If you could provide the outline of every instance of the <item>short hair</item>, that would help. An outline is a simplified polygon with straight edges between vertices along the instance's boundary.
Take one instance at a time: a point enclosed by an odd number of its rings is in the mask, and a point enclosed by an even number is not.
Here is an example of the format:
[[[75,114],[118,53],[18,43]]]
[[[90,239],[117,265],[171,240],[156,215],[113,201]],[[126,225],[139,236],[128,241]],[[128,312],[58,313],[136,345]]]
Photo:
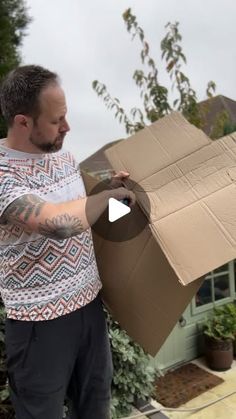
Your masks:
[[[40,113],[40,94],[44,88],[51,84],[59,84],[59,78],[57,74],[37,65],[26,65],[24,66],[20,66],[8,73],[6,77],[3,80],[0,87],[0,104],[1,112],[8,126],[13,125],[14,117],[18,114],[28,115],[36,119]]]

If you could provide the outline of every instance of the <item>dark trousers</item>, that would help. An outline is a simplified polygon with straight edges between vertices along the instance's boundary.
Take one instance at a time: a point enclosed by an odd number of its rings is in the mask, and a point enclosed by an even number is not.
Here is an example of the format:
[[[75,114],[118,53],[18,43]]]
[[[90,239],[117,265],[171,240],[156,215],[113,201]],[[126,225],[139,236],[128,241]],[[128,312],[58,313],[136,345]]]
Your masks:
[[[62,419],[64,400],[68,400],[69,410],[68,419],[109,419],[110,391],[112,375],[112,366],[111,355],[105,319],[100,299],[98,296],[94,301],[82,308],[67,315],[48,321],[22,321],[6,319],[6,338],[7,366],[12,402],[15,409],[17,419]]]

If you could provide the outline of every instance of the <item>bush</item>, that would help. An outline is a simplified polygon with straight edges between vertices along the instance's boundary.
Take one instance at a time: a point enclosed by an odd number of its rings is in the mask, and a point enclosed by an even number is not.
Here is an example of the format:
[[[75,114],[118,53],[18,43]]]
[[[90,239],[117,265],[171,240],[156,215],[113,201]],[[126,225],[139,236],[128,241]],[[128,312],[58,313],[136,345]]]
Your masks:
[[[229,303],[219,307],[215,307],[212,315],[204,322],[203,329],[204,334],[211,338],[218,340],[222,340],[233,339],[235,338],[236,330],[236,307],[234,303]]]
[[[4,307],[1,298],[0,301],[0,419],[10,419],[14,417],[13,407],[12,407],[9,396],[9,389],[7,379],[6,364],[5,341],[5,320],[6,316]]]
[[[113,359],[114,371],[112,387],[112,406],[111,404],[112,419],[115,419],[130,414],[132,410],[132,406],[136,400],[141,399],[145,400],[149,399],[153,391],[155,376],[156,376],[154,368],[150,364],[149,357],[138,344],[134,343],[128,336],[125,331],[121,329],[118,323],[112,320],[111,316],[107,313],[109,332]]]

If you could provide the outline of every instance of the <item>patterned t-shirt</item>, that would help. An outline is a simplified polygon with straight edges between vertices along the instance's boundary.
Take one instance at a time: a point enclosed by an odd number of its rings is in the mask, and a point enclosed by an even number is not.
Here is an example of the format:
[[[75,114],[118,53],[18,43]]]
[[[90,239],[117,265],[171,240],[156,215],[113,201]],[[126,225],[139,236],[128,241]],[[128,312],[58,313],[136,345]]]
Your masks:
[[[0,286],[1,294],[6,310],[8,318],[23,320],[49,320],[71,312],[91,302],[97,295],[101,287],[94,251],[91,230],[89,229],[82,233],[72,237],[60,240],[46,237],[35,232],[29,232],[17,225],[0,223]],[[26,194],[34,194],[49,202],[58,203],[81,198],[85,196],[85,190],[78,164],[71,153],[63,149],[57,152],[48,154],[30,154],[4,147],[4,140],[0,140],[0,217],[8,206],[16,199]]]

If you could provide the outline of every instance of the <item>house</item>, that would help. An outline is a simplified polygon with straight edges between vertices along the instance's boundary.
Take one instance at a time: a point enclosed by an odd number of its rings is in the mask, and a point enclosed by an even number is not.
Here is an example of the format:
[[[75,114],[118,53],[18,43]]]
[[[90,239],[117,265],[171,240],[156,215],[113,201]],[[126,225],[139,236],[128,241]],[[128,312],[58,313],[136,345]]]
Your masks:
[[[105,155],[104,151],[109,148],[116,144],[120,141],[123,141],[121,140],[116,140],[116,141],[108,143],[98,150],[96,152],[80,163],[80,168],[84,171],[90,173],[94,176],[102,180],[112,176],[113,170],[108,160]]]
[[[219,138],[223,136],[228,134],[229,132],[236,131],[236,101],[221,95],[216,96],[201,102],[200,101],[198,105],[201,117],[204,122],[201,128],[207,135],[213,139]]]
[[[205,281],[193,299],[184,312],[171,333],[155,358],[150,359],[158,370],[166,370],[180,364],[191,360],[200,355],[202,350],[201,333],[201,325],[206,316],[213,308],[214,304],[223,304],[235,300],[236,296],[235,266],[235,260],[209,273],[205,276]],[[199,103],[199,110],[203,117],[203,124],[202,129],[213,138],[217,138],[235,130],[236,132],[236,102],[221,95],[215,97]],[[83,162],[81,164],[82,168],[92,173],[101,179],[111,175],[112,169],[104,154],[105,149],[111,147],[114,143],[109,143],[103,147]]]

